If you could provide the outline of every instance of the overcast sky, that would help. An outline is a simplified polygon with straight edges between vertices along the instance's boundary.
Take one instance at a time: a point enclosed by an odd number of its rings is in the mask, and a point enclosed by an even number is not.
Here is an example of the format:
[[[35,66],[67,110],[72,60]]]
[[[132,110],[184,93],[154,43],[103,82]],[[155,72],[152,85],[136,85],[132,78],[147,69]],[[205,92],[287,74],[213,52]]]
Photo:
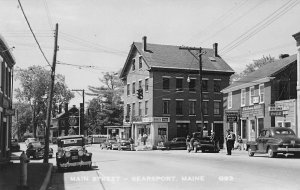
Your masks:
[[[281,53],[296,54],[296,44],[292,35],[300,31],[300,0],[156,0],[20,0],[35,34],[50,63],[52,63],[54,42],[53,31],[57,22],[59,26],[58,42],[59,46],[57,61],[74,66],[58,64],[56,68],[57,73],[66,75],[66,82],[70,89],[87,89],[88,85],[95,86],[101,86],[98,79],[104,71],[117,71],[123,67],[132,42],[140,42],[143,36],[147,36],[148,42],[158,44],[193,46],[211,48],[213,43],[218,42],[221,56],[236,72],[242,71],[252,60],[261,58],[264,54],[276,57]],[[50,69],[38,48],[30,31],[17,0],[0,0],[0,33],[6,40],[9,46],[15,46],[13,53],[16,59],[16,68],[26,68],[32,65],[40,65]],[[78,93],[75,98],[70,104],[78,104],[83,99]]]

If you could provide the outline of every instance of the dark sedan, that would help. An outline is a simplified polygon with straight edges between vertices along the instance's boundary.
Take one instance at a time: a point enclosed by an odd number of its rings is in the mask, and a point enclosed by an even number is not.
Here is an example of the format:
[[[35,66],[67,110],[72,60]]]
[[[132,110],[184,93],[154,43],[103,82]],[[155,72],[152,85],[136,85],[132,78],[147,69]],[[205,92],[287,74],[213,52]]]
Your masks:
[[[297,137],[292,129],[288,128],[280,127],[274,127],[262,130],[259,136],[256,140],[257,141],[251,141],[247,143],[247,147],[248,155],[253,157],[255,153],[267,153],[270,158],[275,157],[280,153],[284,154],[288,154],[290,153],[295,155],[298,156],[300,155],[300,138],[297,138]]]
[[[173,138],[171,141],[163,142],[158,143],[157,149],[163,150],[180,149],[186,149],[186,138],[182,137],[175,137],[177,138]]]
[[[28,147],[26,151],[26,154],[28,158],[33,157],[33,159],[43,158],[44,154],[44,145],[41,144],[41,142],[37,141],[33,142],[30,142],[28,145]],[[53,149],[51,148],[49,148],[49,157],[52,158],[53,156]]]
[[[11,144],[10,149],[12,152],[16,152],[20,151],[20,146],[17,139],[11,139]]]
[[[112,145],[117,143],[117,140],[115,139],[107,139],[106,141],[100,144],[100,148],[102,149],[106,148],[108,150],[112,150]]]

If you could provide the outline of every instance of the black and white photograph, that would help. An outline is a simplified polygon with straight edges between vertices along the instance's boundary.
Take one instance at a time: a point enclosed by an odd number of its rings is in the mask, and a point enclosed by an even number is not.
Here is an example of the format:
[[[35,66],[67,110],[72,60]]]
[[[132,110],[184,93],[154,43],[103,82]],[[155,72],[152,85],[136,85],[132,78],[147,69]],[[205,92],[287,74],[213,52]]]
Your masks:
[[[0,0],[0,190],[202,190],[300,190],[300,56],[300,0],[100,0]]]

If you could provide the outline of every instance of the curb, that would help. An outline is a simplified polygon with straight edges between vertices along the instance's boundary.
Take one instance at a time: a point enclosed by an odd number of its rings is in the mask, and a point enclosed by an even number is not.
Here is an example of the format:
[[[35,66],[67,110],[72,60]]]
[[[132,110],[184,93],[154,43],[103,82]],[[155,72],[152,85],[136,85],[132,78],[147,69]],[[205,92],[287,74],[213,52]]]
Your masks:
[[[48,186],[51,179],[52,172],[53,168],[53,164],[49,164],[49,168],[47,172],[46,176],[41,187],[40,186],[40,190],[46,190]]]

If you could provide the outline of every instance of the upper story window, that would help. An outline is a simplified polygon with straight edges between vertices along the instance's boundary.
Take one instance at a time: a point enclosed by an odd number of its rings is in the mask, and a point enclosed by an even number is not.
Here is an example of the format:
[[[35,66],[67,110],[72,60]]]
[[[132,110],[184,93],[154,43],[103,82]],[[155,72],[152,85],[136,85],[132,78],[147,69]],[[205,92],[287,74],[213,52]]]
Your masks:
[[[252,105],[253,105],[253,98],[255,95],[255,91],[254,87],[250,87],[249,94],[249,104]]]
[[[139,84],[139,89],[142,89],[142,81],[140,79]]]
[[[264,84],[260,84],[262,85],[259,85],[259,99],[260,103],[264,103],[264,92],[265,94],[264,89]]]
[[[163,77],[163,90],[169,90],[170,88],[170,79],[165,77]]]
[[[147,79],[149,78],[145,79],[145,91],[148,91],[149,89],[149,79]]]
[[[195,115],[195,113],[196,101],[189,101],[189,115]]]
[[[135,92],[135,82],[133,82],[132,85],[132,93],[134,96]]]
[[[208,80],[203,79],[202,82],[202,91],[204,92],[208,92]]]
[[[131,95],[130,94],[130,84],[127,84],[127,96]]]
[[[143,68],[142,67],[142,56],[139,56],[139,69]]]
[[[169,110],[169,104],[170,100],[163,100],[163,114],[169,114],[170,113]]]
[[[183,91],[183,78],[176,78],[176,91]]]
[[[145,101],[145,115],[148,115],[148,108],[149,110],[148,105],[148,101]]]
[[[135,116],[135,103],[133,103],[132,106],[132,116]]]
[[[208,101],[203,101],[202,104],[203,109],[202,110],[204,115],[208,115]]]
[[[127,112],[126,116],[130,116],[130,104],[127,104],[127,108],[126,111],[127,109],[126,113]]]
[[[214,92],[220,92],[221,90],[221,80],[214,80]]]
[[[195,92],[196,90],[196,79],[190,79],[189,86],[189,91],[191,92]]]
[[[228,95],[228,101],[227,99],[228,103],[228,109],[231,109],[232,107],[232,92],[229,92]]]
[[[135,59],[133,59],[132,62],[132,71],[135,71]]]
[[[176,100],[176,114],[178,115],[182,115],[183,113],[183,100]]]
[[[221,110],[221,102],[214,102],[214,115],[220,115],[221,111],[220,108]]]
[[[142,102],[139,102],[138,105],[138,115],[141,116],[142,114]]]
[[[245,106],[246,104],[246,89],[241,89],[241,106]]]

